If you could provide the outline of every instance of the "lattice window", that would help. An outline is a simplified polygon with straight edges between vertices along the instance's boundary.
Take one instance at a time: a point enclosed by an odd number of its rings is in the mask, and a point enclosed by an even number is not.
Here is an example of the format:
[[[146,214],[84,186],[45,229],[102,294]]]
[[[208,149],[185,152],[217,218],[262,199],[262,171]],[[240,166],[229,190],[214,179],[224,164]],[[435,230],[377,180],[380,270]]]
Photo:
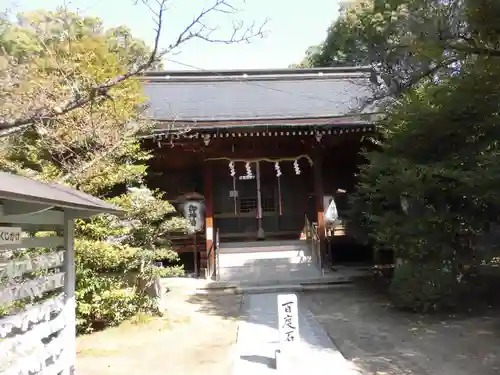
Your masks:
[[[276,211],[276,201],[275,196],[273,191],[262,192],[262,198],[261,202],[262,206],[262,212],[272,213]],[[239,213],[247,213],[257,211],[257,197],[241,197],[238,199],[239,203]]]
[[[276,211],[276,204],[274,194],[268,194],[270,195],[263,196],[262,199],[262,211],[271,213]]]
[[[257,198],[255,197],[243,197],[239,198],[239,212],[242,213],[248,213],[254,211],[256,211],[257,207]]]

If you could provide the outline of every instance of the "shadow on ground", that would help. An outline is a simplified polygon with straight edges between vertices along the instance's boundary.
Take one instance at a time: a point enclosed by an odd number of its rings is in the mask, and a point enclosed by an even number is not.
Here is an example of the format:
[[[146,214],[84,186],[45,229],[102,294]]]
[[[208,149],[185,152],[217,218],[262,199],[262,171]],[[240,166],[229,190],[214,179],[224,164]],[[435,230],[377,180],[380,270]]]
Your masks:
[[[373,280],[360,280],[351,288],[341,290],[306,292],[301,295],[301,300],[313,313],[346,358],[350,360],[365,374],[403,375],[491,375],[500,373],[500,327],[499,310],[495,308],[488,309],[483,306],[469,313],[423,315],[397,311],[392,307],[382,289],[377,288]]]
[[[243,301],[243,295],[228,294],[226,295],[190,295],[187,300],[187,302],[196,306],[197,311],[209,315],[215,315],[227,319],[237,319],[241,318]]]
[[[269,368],[275,368],[275,364],[273,359],[265,356],[257,355],[242,355],[241,358],[243,360],[264,365]]]
[[[321,291],[305,292],[299,294],[299,304],[314,317],[312,325],[317,322],[339,349],[343,355],[357,367],[360,374],[409,375],[492,375],[500,373],[500,310],[498,304],[493,304],[497,289],[486,292],[483,288],[479,289],[475,299],[468,303],[476,308],[464,310],[460,313],[424,315],[398,311],[392,307],[384,291],[373,279],[360,279],[353,286]],[[232,295],[205,295],[203,296],[190,296],[188,300],[205,313],[220,316],[226,319],[239,319],[254,322],[257,315],[259,328],[263,330],[276,327],[275,311],[265,306],[252,306],[247,297]],[[270,359],[254,357],[246,360],[265,364]],[[320,346],[325,344],[313,336],[310,340],[306,337],[310,344]]]
[[[225,318],[237,318],[234,313],[237,309],[234,298],[240,298],[239,315],[240,326],[238,336],[241,340],[239,352],[240,364],[248,371],[255,373],[275,368],[275,349],[279,347],[277,331],[278,326],[277,311],[277,295],[273,293],[263,294],[250,294],[239,296],[234,295],[218,296],[202,295],[190,296],[189,301],[198,305],[200,310],[207,314],[221,315]],[[339,371],[343,369],[357,370],[355,366],[343,358],[326,332],[299,297],[299,328],[301,340],[301,348],[307,355],[307,359],[303,359],[300,364],[310,366],[309,360],[313,362],[312,356],[323,363],[327,362]],[[348,374],[361,373],[357,371]],[[233,314],[230,313],[232,307]]]

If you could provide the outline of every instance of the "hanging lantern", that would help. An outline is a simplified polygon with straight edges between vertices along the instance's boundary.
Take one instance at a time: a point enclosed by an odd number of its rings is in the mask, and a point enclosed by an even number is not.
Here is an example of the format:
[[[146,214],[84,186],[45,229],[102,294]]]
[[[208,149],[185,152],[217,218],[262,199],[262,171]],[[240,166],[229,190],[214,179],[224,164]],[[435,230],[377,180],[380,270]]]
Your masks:
[[[296,159],[293,164],[293,165],[296,175],[300,175],[301,173],[301,171],[298,163],[298,159]]]

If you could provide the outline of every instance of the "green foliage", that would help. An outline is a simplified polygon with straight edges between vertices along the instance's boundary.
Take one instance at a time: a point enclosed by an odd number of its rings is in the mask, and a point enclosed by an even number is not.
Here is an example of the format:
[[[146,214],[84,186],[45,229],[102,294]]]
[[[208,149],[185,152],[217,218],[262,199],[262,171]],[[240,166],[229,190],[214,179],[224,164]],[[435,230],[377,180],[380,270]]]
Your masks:
[[[479,56],[485,57],[500,56],[500,49],[498,43],[498,20],[500,16],[500,8],[495,0],[451,0],[447,1],[435,0],[353,0],[342,6],[339,17],[333,22],[324,41],[318,45],[309,48],[300,66],[309,67],[342,66],[372,66],[386,85],[382,92],[375,90],[376,98],[385,95],[398,96],[409,88],[419,84],[422,79],[433,79],[453,73],[457,70],[457,65]]]
[[[350,199],[349,230],[360,241],[374,245],[376,249],[393,249],[397,258],[404,264],[396,269],[390,292],[398,306],[418,310],[425,310],[449,307],[463,290],[467,290],[468,274],[474,273],[480,263],[488,263],[498,239],[499,216],[497,212],[500,199],[497,187],[500,181],[499,157],[500,49],[500,34],[498,24],[500,13],[499,1],[481,0],[389,0],[356,0],[343,6],[338,19],[334,21],[324,41],[308,50],[301,66],[353,66],[370,65],[376,69],[386,86],[374,93],[376,98],[389,95],[396,99],[388,103],[386,118],[379,122],[376,146],[366,153],[367,164],[361,167],[356,192]],[[402,196],[408,204],[407,213],[403,212],[401,204]]]
[[[125,211],[125,215],[121,217],[110,215],[101,215],[86,221],[79,221],[79,233],[87,238],[99,241],[110,240],[141,249],[137,256],[141,258],[143,265],[149,265],[156,260],[167,260],[171,262],[178,262],[178,256],[171,248],[169,238],[171,232],[186,232],[189,228],[189,222],[183,218],[174,215],[175,209],[168,201],[163,200],[162,193],[143,188],[130,188],[127,193],[111,199],[110,202],[120,207]]]
[[[308,50],[302,65],[315,67],[328,66],[378,66],[387,73],[414,69],[418,65],[431,62],[431,58],[440,58],[440,54],[433,56],[429,54],[415,56],[419,48],[418,40],[425,27],[429,37],[438,36],[437,27],[434,21],[441,16],[440,11],[441,6],[438,1],[426,0],[394,0],[388,1],[366,0],[356,0],[341,6],[339,18],[331,24],[324,42]]]
[[[112,199],[109,201],[124,209],[126,213],[124,218],[118,226],[126,227],[127,232],[125,235],[125,242],[133,246],[139,246],[147,249],[156,250],[169,247],[168,236],[169,233],[182,231],[185,232],[189,229],[189,222],[183,218],[172,215],[175,211],[174,207],[167,201],[163,200],[162,193],[143,188],[130,188],[128,193]]]
[[[91,269],[96,272],[105,272],[124,273],[138,267],[137,262],[141,249],[135,248],[120,244],[114,244],[105,242],[89,240],[77,240],[75,244],[76,253],[75,260],[79,267],[86,269]]]
[[[477,59],[474,64],[463,65],[460,73],[434,84],[428,83],[409,93],[391,109],[387,117],[380,125],[384,138],[382,152],[368,152],[369,164],[362,168],[359,178],[358,190],[351,200],[351,224],[377,247],[394,249],[397,257],[408,262],[396,270],[392,290],[397,305],[415,309],[430,309],[449,306],[466,287],[468,275],[476,270],[479,264],[489,262],[497,237],[491,237],[491,229],[495,229],[499,223],[498,206],[500,199],[496,186],[500,183],[500,171],[498,164],[500,128],[498,115],[500,108],[500,70],[497,63]],[[401,204],[401,196],[409,203],[408,214],[404,214]]]
[[[160,193],[141,188],[142,189],[129,189],[128,193],[111,199],[110,202],[122,208],[126,212],[122,218],[112,215],[101,215],[86,221],[82,220],[78,222],[77,230],[79,237],[87,239],[77,242],[78,309],[79,329],[83,333],[99,327],[115,325],[140,311],[152,309],[156,302],[144,293],[147,286],[151,284],[156,277],[171,277],[184,275],[183,265],[175,264],[179,259],[178,255],[170,248],[169,235],[172,231],[185,230],[189,227],[184,219],[169,216],[175,211],[169,202],[163,200]],[[167,260],[174,265],[164,268],[153,267],[153,261]],[[133,287],[135,292],[131,293],[126,287]]]
[[[421,312],[428,312],[445,309],[456,307],[457,300],[465,288],[465,284],[457,284],[456,276],[446,264],[440,264],[424,263],[416,261],[410,261],[402,264],[396,268],[390,290],[395,306],[405,309],[410,309]]]
[[[155,301],[144,293],[145,287],[158,277],[184,276],[183,266],[175,264],[179,259],[177,254],[169,246],[168,236],[170,231],[188,227],[183,219],[168,217],[174,210],[170,203],[161,199],[161,194],[142,189],[132,189],[127,193],[109,200],[124,209],[125,215],[121,217],[110,215],[102,215],[86,220],[78,220],[77,233],[81,240],[77,241],[76,249],[77,277],[77,315],[79,332],[89,332],[95,329],[117,324],[141,311],[154,311]],[[166,260],[175,265],[165,268],[153,267],[153,261]]]
[[[152,311],[155,307],[155,301],[150,297],[138,292],[135,288],[136,277],[142,277],[138,270],[143,261],[142,249],[130,247],[126,245],[90,240],[78,240],[75,247],[76,251],[76,273],[77,329],[79,333],[88,333],[94,330],[116,325],[142,311]]]
[[[121,277],[112,275],[101,274],[90,268],[77,267],[76,297],[77,307],[76,311],[77,323],[77,333],[89,333],[95,330],[117,325],[141,311],[152,311],[155,307],[155,302],[148,296],[136,293],[134,289],[126,286],[127,285]]]
[[[181,277],[185,275],[185,271],[183,266],[181,265],[173,265],[175,266],[171,266],[162,268],[158,268],[157,271],[158,276],[163,278],[174,277]]]
[[[148,51],[143,42],[131,38],[129,31],[124,28],[104,30],[99,19],[93,18],[83,18],[75,14],[63,11],[51,12],[39,12],[20,14],[17,23],[2,22],[0,28],[0,44],[4,49],[0,54],[5,69],[0,69],[0,116],[6,119],[16,118],[21,116],[29,118],[32,108],[56,107],[70,98],[77,97],[88,88],[113,78],[127,70],[129,62],[141,55],[147,56]],[[113,100],[95,102],[88,108],[78,108],[56,120],[38,124],[19,135],[1,138],[0,147],[0,165],[5,169],[47,181],[64,181],[89,193],[101,195],[118,184],[136,183],[141,180],[147,167],[141,162],[150,158],[149,154],[141,149],[139,141],[133,137],[139,131],[145,130],[151,125],[140,120],[138,109],[145,101],[138,81],[131,79],[109,89],[107,93]],[[134,47],[129,49],[122,46],[122,41]]]
[[[31,118],[33,108],[55,108],[88,93],[89,89],[126,72],[132,63],[140,63],[150,56],[150,51],[143,41],[135,39],[126,27],[105,30],[100,19],[82,16],[63,10],[52,12],[42,11],[20,14],[15,22],[0,18],[0,117],[9,121],[20,118]],[[151,157],[135,136],[140,131],[147,131],[152,125],[142,120],[141,109],[145,99],[139,82],[134,79],[128,79],[106,91],[109,100],[93,100],[91,105],[78,108],[53,120],[37,123],[23,132],[0,138],[0,168],[45,181],[64,183],[96,196],[113,197],[126,186],[137,186],[141,184],[147,169],[146,161]],[[78,332],[86,332],[117,324],[140,311],[154,309],[157,301],[145,295],[143,286],[160,273],[180,274],[183,268],[175,263],[179,257],[170,248],[168,239],[169,231],[182,228],[184,221],[168,217],[174,213],[173,207],[157,194],[141,200],[131,193],[112,198],[112,202],[124,208],[126,214],[124,218],[103,215],[77,223],[76,263],[77,281],[76,287]],[[152,266],[152,261],[168,258],[175,266],[170,270],[161,270]]]

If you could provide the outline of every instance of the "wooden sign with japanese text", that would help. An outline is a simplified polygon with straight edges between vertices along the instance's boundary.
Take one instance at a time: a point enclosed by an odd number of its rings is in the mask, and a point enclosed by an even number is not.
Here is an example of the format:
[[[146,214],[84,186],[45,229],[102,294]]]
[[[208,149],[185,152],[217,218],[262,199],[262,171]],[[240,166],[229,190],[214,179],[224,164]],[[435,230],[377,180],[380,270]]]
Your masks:
[[[300,342],[299,330],[298,307],[298,300],[296,294],[281,294],[277,296],[279,341],[282,347],[288,346],[292,344]]]

